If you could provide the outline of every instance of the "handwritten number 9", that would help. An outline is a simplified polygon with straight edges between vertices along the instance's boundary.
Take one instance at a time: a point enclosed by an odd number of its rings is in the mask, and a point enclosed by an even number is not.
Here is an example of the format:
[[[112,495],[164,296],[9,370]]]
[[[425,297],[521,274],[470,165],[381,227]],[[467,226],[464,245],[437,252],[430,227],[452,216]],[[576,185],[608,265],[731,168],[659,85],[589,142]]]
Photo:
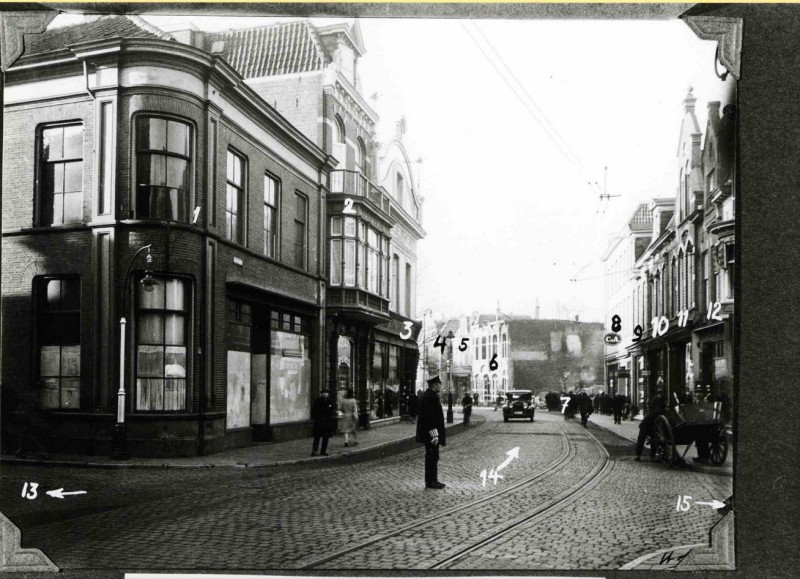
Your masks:
[[[642,327],[640,325],[636,325],[635,329],[634,327],[633,333],[637,336],[635,339],[631,339],[633,343],[640,341],[642,337],[643,331]]]

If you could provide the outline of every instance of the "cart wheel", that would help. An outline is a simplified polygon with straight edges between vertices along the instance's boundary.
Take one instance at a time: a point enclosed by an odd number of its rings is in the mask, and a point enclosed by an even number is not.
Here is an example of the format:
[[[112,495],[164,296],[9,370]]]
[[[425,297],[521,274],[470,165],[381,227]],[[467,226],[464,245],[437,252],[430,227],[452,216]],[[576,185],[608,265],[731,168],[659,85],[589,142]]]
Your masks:
[[[661,458],[668,466],[672,467],[676,462],[676,457],[675,440],[673,436],[672,430],[666,417],[662,415],[657,417],[655,427],[655,436],[662,451]]]
[[[727,458],[728,448],[728,442],[724,427],[719,427],[716,438],[710,442],[709,455],[709,459],[712,465],[719,466],[723,464]]]
[[[504,416],[504,422],[509,422],[509,418],[506,416]]]

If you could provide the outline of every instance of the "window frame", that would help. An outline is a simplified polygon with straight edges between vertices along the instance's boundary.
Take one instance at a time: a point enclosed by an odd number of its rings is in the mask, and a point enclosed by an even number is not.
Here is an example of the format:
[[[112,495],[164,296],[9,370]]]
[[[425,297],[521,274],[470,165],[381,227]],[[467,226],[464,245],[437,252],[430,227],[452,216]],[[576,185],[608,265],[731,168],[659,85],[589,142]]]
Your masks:
[[[248,164],[247,157],[233,147],[229,146],[226,152],[226,196],[225,219],[225,239],[233,243],[244,246],[247,242],[247,214],[246,210],[247,202]],[[240,186],[230,180],[229,175],[231,171],[230,164],[232,158],[240,160],[241,176],[241,182]],[[229,191],[232,187],[237,193],[238,197],[237,201],[238,206],[234,212],[231,206],[232,197]],[[232,229],[232,223],[235,216],[237,227],[235,238]]]
[[[137,219],[168,221],[190,224],[194,205],[195,164],[194,164],[197,150],[196,141],[197,127],[191,120],[181,117],[157,112],[139,111],[133,117],[131,123],[131,141],[133,152],[133,160],[131,164],[132,184],[133,213]],[[174,219],[166,216],[143,215],[140,201],[139,180],[139,164],[140,154],[151,155],[157,155],[185,160],[187,164],[187,185],[185,205],[186,209],[185,219],[178,218]],[[188,156],[168,150],[146,149],[139,149],[140,122],[144,119],[158,119],[184,125],[188,128]],[[167,130],[167,143],[169,139]]]
[[[265,171],[264,178],[264,198],[263,202],[264,212],[264,223],[263,227],[264,239],[264,244],[263,251],[265,256],[276,260],[280,260],[280,215],[281,181],[274,175]],[[267,200],[267,183],[274,183],[274,205],[270,205]],[[267,227],[267,208],[269,208],[274,212],[273,216],[274,222],[274,232]],[[272,236],[272,252],[267,252],[267,243],[266,239],[268,234]]]
[[[43,275],[34,277],[32,294],[34,311],[33,320],[33,336],[34,350],[33,379],[31,383],[35,385],[36,400],[40,409],[51,411],[79,411],[81,407],[81,399],[83,386],[82,343],[81,329],[82,317],[82,280],[79,274],[58,275]],[[59,382],[58,395],[59,406],[42,406],[42,355],[41,350],[43,346],[55,346],[59,346],[59,375],[47,375],[45,378],[57,378]],[[76,342],[61,340],[57,344],[45,343],[43,336],[46,332],[43,322],[43,317],[48,315],[77,316]],[[51,310],[46,307],[47,293],[47,284],[52,281],[71,281],[77,283],[77,293],[78,301],[76,309],[62,309]],[[63,360],[62,350],[66,346],[78,346],[78,375],[61,373]],[[63,389],[63,380],[65,378],[77,378],[77,407],[64,407],[62,395]]]
[[[140,284],[133,284],[133,305],[134,331],[132,339],[133,357],[133,368],[130,411],[137,414],[150,413],[166,414],[171,413],[190,413],[193,382],[193,350],[194,296],[195,286],[194,279],[189,276],[158,272],[152,276],[166,287],[166,282],[175,280],[182,282],[184,289],[184,309],[167,309],[167,297],[165,288],[164,305],[162,309],[140,307]],[[180,377],[166,377],[167,348],[178,346],[166,343],[166,316],[171,314],[182,314],[185,356],[183,400],[177,409],[164,409],[166,401],[166,381],[171,378],[175,379]],[[162,409],[139,409],[138,404],[140,387],[139,382],[139,349],[140,345],[151,346],[161,346],[163,353],[163,369],[164,375],[160,377],[144,376],[146,380],[162,380]],[[139,333],[142,316],[148,312],[162,315],[162,343],[141,343]]]
[[[308,231],[309,209],[309,198],[303,193],[297,190],[294,192],[295,198],[295,208],[293,220],[294,225],[293,238],[293,244],[294,248],[292,265],[304,271],[308,269]],[[302,240],[302,265],[298,265],[298,248],[297,235],[299,226],[301,226],[303,231]],[[303,211],[302,220],[298,219],[300,212],[300,208],[301,200]]]
[[[68,120],[50,123],[42,123],[36,127],[35,138],[35,180],[34,187],[35,191],[34,202],[34,226],[51,227],[73,226],[84,222],[83,210],[84,192],[83,187],[85,155],[84,157],[85,125],[83,119]],[[45,164],[61,164],[74,163],[80,163],[81,169],[80,189],[78,191],[81,197],[80,208],[80,217],[78,221],[65,222],[63,216],[63,199],[62,203],[62,223],[45,223],[43,215],[45,205],[44,200]],[[81,126],[81,158],[63,157],[57,161],[47,161],[43,160],[44,148],[44,131],[51,129],[63,128]],[[66,191],[59,193],[63,198]],[[51,195],[55,197],[56,193],[52,191]]]

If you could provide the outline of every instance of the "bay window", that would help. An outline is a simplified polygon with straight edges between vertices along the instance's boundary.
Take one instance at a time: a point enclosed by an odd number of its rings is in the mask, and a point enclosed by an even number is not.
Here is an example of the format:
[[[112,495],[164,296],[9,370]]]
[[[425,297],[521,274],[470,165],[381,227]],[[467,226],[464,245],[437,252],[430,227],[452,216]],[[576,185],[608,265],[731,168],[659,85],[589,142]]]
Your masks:
[[[136,163],[137,203],[136,208],[138,217],[145,219],[159,219],[188,222],[190,209],[190,176],[192,158],[191,135],[190,125],[176,120],[147,116],[139,116],[136,120]]]

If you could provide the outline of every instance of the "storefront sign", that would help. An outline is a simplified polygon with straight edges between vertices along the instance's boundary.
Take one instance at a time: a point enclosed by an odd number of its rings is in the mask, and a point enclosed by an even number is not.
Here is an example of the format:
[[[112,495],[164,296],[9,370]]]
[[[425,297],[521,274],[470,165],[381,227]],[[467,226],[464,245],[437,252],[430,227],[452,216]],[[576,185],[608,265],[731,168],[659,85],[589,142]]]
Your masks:
[[[621,336],[616,333],[611,332],[605,334],[604,339],[605,343],[610,345],[617,344],[621,342]]]

